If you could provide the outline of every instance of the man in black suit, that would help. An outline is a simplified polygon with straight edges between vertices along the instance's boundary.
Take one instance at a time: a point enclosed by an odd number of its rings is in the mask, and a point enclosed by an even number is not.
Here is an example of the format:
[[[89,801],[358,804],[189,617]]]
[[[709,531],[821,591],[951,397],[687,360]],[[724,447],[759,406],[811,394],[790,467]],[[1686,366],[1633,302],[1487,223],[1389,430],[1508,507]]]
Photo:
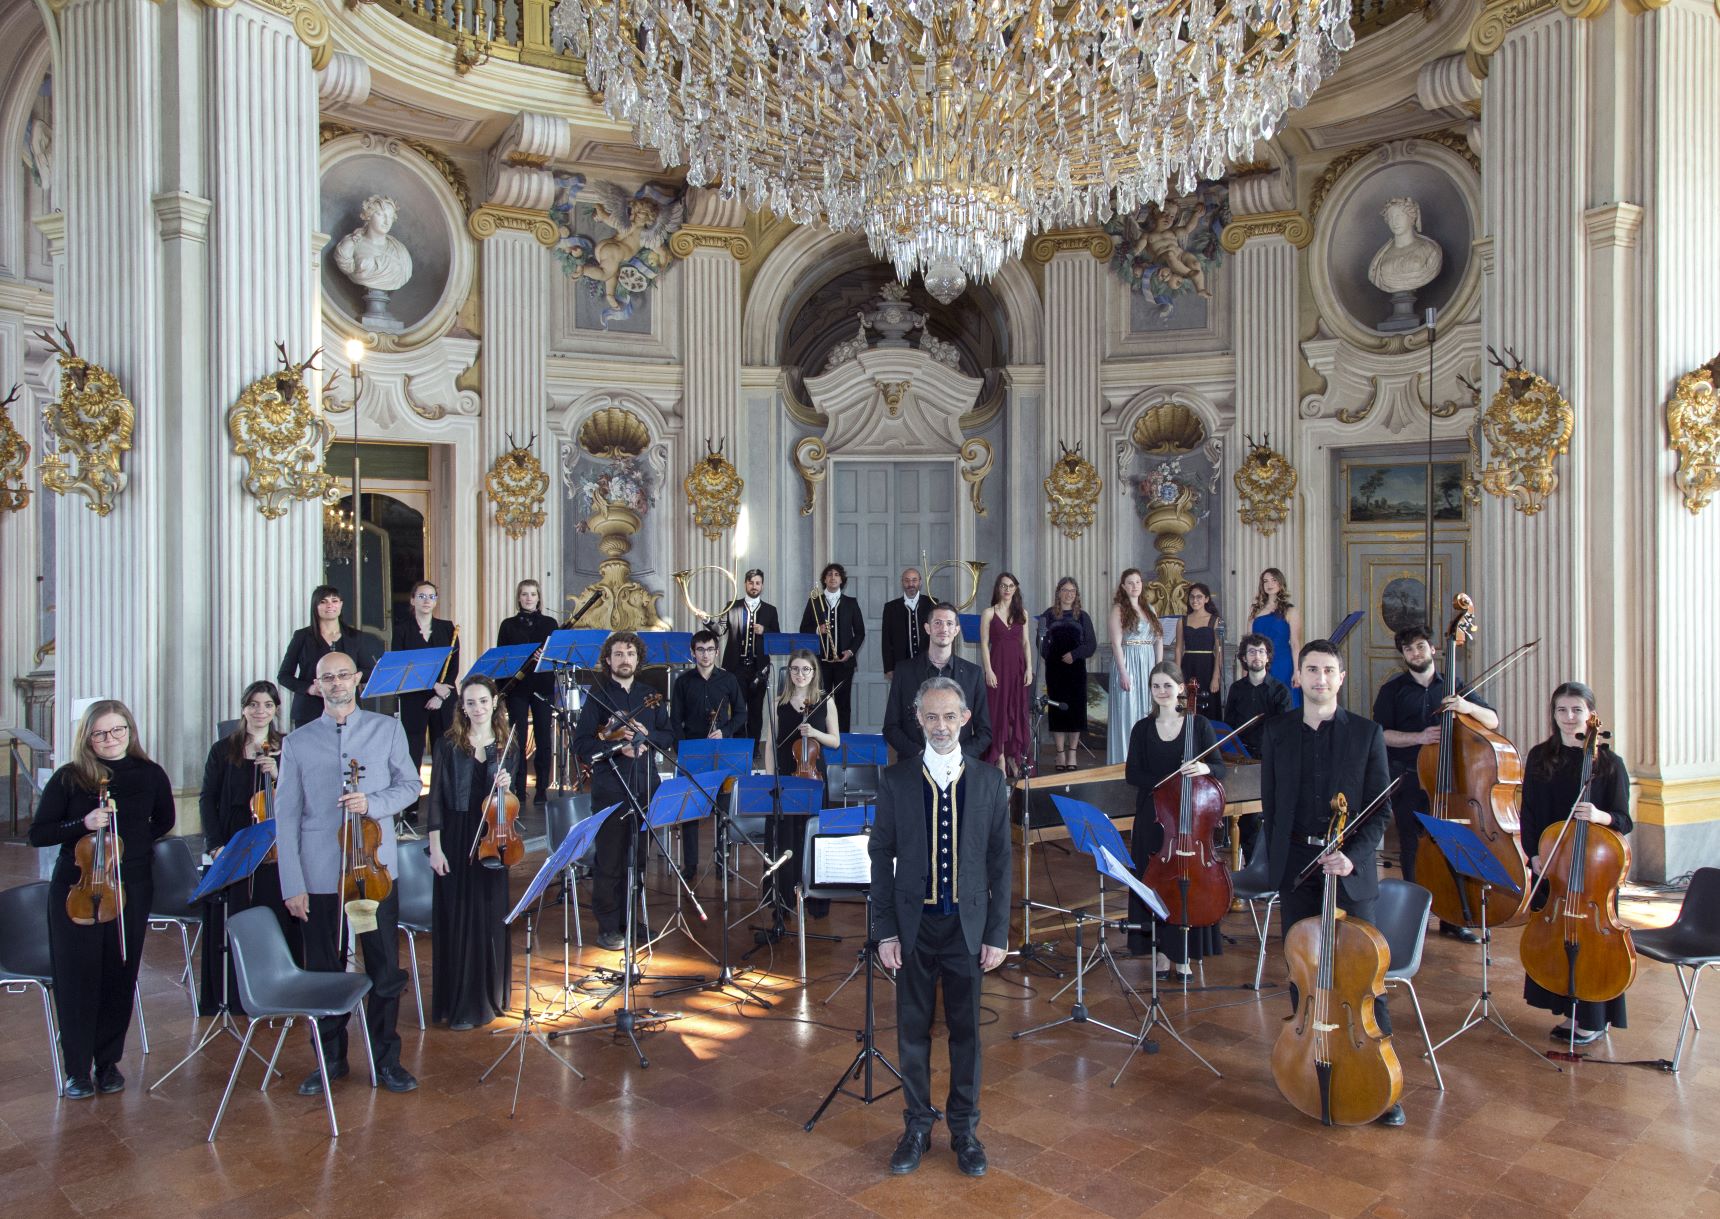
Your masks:
[[[1286,934],[1297,921],[1322,914],[1324,875],[1338,876],[1338,904],[1352,918],[1372,925],[1379,888],[1377,852],[1385,831],[1387,811],[1375,810],[1340,852],[1321,854],[1331,817],[1331,801],[1341,792],[1346,798],[1352,818],[1360,815],[1389,785],[1389,772],[1383,732],[1378,724],[1340,709],[1337,700],[1345,678],[1343,659],[1332,642],[1322,639],[1305,643],[1298,657],[1297,678],[1303,694],[1303,708],[1270,719],[1262,734],[1261,792],[1270,881],[1279,888],[1282,924]],[[1392,1027],[1384,998],[1375,1000],[1375,1012],[1381,1031],[1389,1035]],[[1395,1105],[1377,1120],[1386,1125],[1401,1126],[1405,1120],[1401,1105]],[[1316,859],[1322,864],[1305,883],[1296,885],[1297,876]],[[1291,986],[1292,1009],[1300,1008],[1297,987]]]
[[[809,597],[799,627],[801,633],[817,633],[821,639],[820,671],[822,690],[837,692],[831,697],[838,716],[838,731],[853,732],[854,726],[850,714],[851,694],[859,649],[865,637],[863,615],[857,599],[843,592],[847,581],[846,571],[839,562],[826,564],[820,576],[821,592]]]
[[[769,658],[763,652],[763,635],[781,633],[776,606],[762,601],[763,570],[754,568],[746,572],[743,584],[743,597],[731,601],[719,618],[705,625],[726,638],[720,667],[735,676],[746,699],[747,727],[755,741],[762,735],[765,719],[762,711],[768,685]]]
[[[1011,859],[1007,790],[1001,771],[962,754],[959,735],[969,716],[960,685],[946,678],[932,678],[916,691],[916,712],[927,744],[923,752],[901,759],[882,773],[870,844],[872,937],[877,940],[880,964],[899,973],[896,990],[899,1061],[905,1102],[905,1131],[889,1162],[892,1174],[913,1172],[926,1150],[937,1114],[930,1101],[930,1031],[937,989],[941,982],[951,1064],[951,1081],[945,1111],[959,1168],[970,1177],[986,1173],[985,1149],[976,1136],[980,1081],[979,1004],[983,975],[1005,960],[1010,909]]]
[[[919,754],[926,744],[915,710],[915,699],[922,685],[933,677],[948,677],[961,687],[970,715],[961,732],[960,746],[963,753],[976,757],[984,754],[991,742],[987,692],[979,666],[953,654],[953,646],[960,632],[959,616],[953,606],[940,604],[933,608],[928,619],[929,647],[918,656],[900,663],[891,682],[882,732],[898,760]]]
[[[898,664],[921,654],[927,648],[929,612],[939,603],[929,593],[921,594],[922,576],[918,568],[910,567],[903,571],[901,578],[902,597],[887,602],[882,610],[881,643],[882,668],[886,679],[891,679]]]
[[[740,738],[746,734],[747,725],[745,700],[737,679],[729,672],[716,666],[718,639],[712,631],[705,629],[693,634],[690,645],[695,667],[677,675],[673,685],[671,712],[677,740]],[[682,870],[690,878],[698,874],[700,842],[699,820],[681,822]]]

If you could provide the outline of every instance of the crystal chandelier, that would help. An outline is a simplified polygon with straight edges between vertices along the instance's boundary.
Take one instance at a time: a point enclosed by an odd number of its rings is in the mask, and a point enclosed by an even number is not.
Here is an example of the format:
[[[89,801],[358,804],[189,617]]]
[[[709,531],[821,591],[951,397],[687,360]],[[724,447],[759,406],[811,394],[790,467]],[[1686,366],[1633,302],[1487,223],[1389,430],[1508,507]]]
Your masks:
[[[1091,223],[1165,199],[1173,182],[1186,193],[1271,136],[1287,107],[1302,105],[1352,43],[1349,0],[674,0],[561,0],[552,16],[557,36],[585,57],[588,79],[612,117],[631,123],[638,143],[657,148],[665,166],[686,165],[688,181],[794,220],[865,235],[874,253],[891,261],[901,282],[936,265],[946,283],[949,259],[970,279],[984,280],[1021,253],[1028,232]]]

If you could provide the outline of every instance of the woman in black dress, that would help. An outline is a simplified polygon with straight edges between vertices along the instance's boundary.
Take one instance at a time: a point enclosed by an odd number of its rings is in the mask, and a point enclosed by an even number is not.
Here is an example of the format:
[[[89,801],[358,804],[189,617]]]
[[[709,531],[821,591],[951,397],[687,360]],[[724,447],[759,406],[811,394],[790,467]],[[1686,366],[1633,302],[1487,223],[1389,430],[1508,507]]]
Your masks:
[[[280,703],[278,689],[268,681],[257,681],[244,688],[240,723],[234,732],[215,741],[207,756],[199,800],[206,852],[215,859],[234,836],[254,823],[251,801],[267,780],[271,785],[278,777],[277,762],[283,736],[275,725]],[[234,913],[255,905],[272,909],[296,955],[299,923],[286,912],[280,890],[278,867],[272,855],[244,882],[236,883],[226,892],[227,904]],[[222,900],[217,896],[206,903],[202,946],[203,960],[200,1009],[205,1016],[216,1011],[222,996],[221,971],[227,958]],[[227,1004],[236,1014],[243,1011],[229,960]]]
[[[1057,771],[1075,771],[1080,737],[1087,727],[1088,686],[1086,660],[1096,652],[1096,637],[1091,619],[1083,609],[1076,579],[1065,576],[1056,585],[1053,604],[1039,615],[1040,647],[1048,699],[1063,706],[1049,706],[1045,715],[1057,749]]]
[[[771,723],[773,745],[767,752],[771,773],[792,775],[797,767],[792,746],[803,737],[816,741],[824,750],[840,747],[840,723],[834,699],[825,699],[821,686],[818,658],[808,649],[795,649],[789,656],[786,681]],[[777,847],[793,851],[789,859],[770,876],[783,902],[791,906],[794,891],[801,881],[804,832],[808,817],[802,814],[782,817],[784,840]],[[828,911],[828,901],[807,902],[808,913],[820,917]],[[822,756],[815,767],[822,779],[827,771]],[[812,710],[823,699],[822,709]]]
[[[1163,831],[1154,815],[1155,786],[1165,777],[1186,769],[1188,774],[1223,778],[1224,767],[1215,754],[1209,762],[1183,763],[1184,716],[1178,713],[1177,701],[1185,686],[1184,674],[1173,661],[1161,661],[1148,674],[1153,713],[1137,722],[1131,731],[1126,762],[1125,781],[1136,790],[1136,811],[1129,848],[1139,874],[1144,861],[1163,846]],[[1130,894],[1129,922],[1144,926],[1150,917],[1156,925],[1158,953],[1154,968],[1162,972],[1171,967],[1184,976],[1190,972],[1190,962],[1222,953],[1222,936],[1218,925],[1188,929],[1184,954],[1184,927],[1157,919],[1137,896]],[[1194,746],[1197,754],[1216,743],[1216,735],[1209,721],[1196,713],[1194,725]],[[1151,938],[1145,930],[1129,932],[1129,951],[1140,956],[1151,950]],[[1169,906],[1173,902],[1173,894],[1160,894]]]
[[[1218,719],[1221,715],[1218,657],[1223,626],[1209,587],[1202,583],[1190,584],[1187,594],[1188,613],[1184,616],[1178,636],[1176,660],[1189,680],[1199,683],[1200,694],[1197,712],[1209,719]]]
[[[498,705],[497,688],[488,677],[475,676],[460,687],[460,702],[449,732],[435,743],[427,820],[429,863],[435,874],[432,929],[432,1020],[465,1031],[505,1013],[511,988],[511,947],[505,919],[509,897],[507,868],[480,864],[473,853],[486,801],[499,781],[505,790],[519,764],[517,741],[510,742],[507,712]]]
[[[166,772],[144,753],[131,712],[120,701],[104,699],[93,702],[79,720],[68,764],[56,770],[44,788],[29,833],[31,846],[60,847],[48,890],[48,930],[61,1054],[66,1077],[65,1097],[76,1099],[123,1090],[126,1081],[117,1066],[123,1055],[153,893],[153,843],[173,828],[176,818],[172,788]],[[80,926],[67,913],[67,896],[81,875],[75,856],[78,840],[111,821],[122,842],[120,873],[123,890],[123,912],[117,921]],[[99,785],[107,781],[108,806],[98,804]]]
[[[342,619],[343,600],[339,591],[329,584],[314,589],[311,598],[311,623],[299,629],[292,636],[277,675],[278,684],[292,692],[291,722],[294,729],[319,718],[323,712],[323,699],[313,691],[317,664],[324,655],[338,651],[351,657],[362,675],[371,668],[370,653],[359,631]]]
[[[395,618],[390,651],[400,652],[452,646],[453,651],[445,668],[431,689],[398,695],[400,716],[414,770],[420,770],[426,750],[426,738],[432,746],[447,733],[453,721],[453,687],[448,680],[457,679],[460,671],[460,654],[454,626],[449,620],[433,617],[440,593],[433,583],[420,580],[411,589],[411,615]],[[418,805],[416,801],[403,812],[407,821],[414,823]]]
[[[1629,812],[1629,778],[1623,763],[1603,745],[1595,760],[1587,798],[1578,802],[1583,732],[1596,704],[1592,689],[1578,682],[1566,682],[1555,690],[1550,701],[1551,734],[1531,749],[1525,760],[1521,808],[1521,840],[1533,872],[1538,876],[1542,862],[1538,852],[1543,831],[1573,816],[1628,836],[1634,827]],[[1625,995],[1603,1002],[1576,1002],[1577,1045],[1588,1044],[1604,1036],[1609,1026],[1627,1027]],[[1524,995],[1527,1004],[1565,1017],[1551,1032],[1553,1040],[1569,1043],[1573,1001],[1568,996],[1552,993],[1525,976]],[[1537,894],[1532,907],[1539,910],[1546,902],[1544,886]]]

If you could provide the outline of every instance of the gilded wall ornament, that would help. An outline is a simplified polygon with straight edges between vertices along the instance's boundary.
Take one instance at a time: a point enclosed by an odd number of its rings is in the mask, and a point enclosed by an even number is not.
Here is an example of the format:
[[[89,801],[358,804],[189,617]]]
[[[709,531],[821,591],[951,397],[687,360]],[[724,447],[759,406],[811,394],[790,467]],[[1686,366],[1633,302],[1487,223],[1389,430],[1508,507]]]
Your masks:
[[[247,461],[244,489],[258,500],[258,511],[270,521],[285,515],[290,499],[316,500],[328,505],[339,501],[340,495],[333,477],[324,470],[327,447],[334,436],[334,426],[314,407],[305,372],[314,369],[320,348],[299,364],[291,362],[283,343],[276,343],[281,368],[248,384],[227,413],[227,427],[236,454]]]
[[[523,538],[528,530],[542,527],[547,517],[542,507],[550,484],[549,477],[530,448],[536,437],[535,432],[523,447],[508,434],[509,450],[498,455],[485,477],[486,495],[496,506],[494,521],[513,539]]]
[[[1049,522],[1071,540],[1079,539],[1092,523],[1103,482],[1093,464],[1081,454],[1079,443],[1072,449],[1058,441],[1061,454],[1042,484],[1047,499]]]
[[[694,524],[701,530],[707,540],[716,541],[722,530],[733,528],[737,519],[740,500],[745,484],[735,467],[724,455],[726,440],[713,447],[707,438],[705,457],[696,462],[683,481],[683,490],[692,508]]]
[[[792,451],[795,466],[802,480],[804,488],[804,499],[800,512],[801,516],[811,516],[815,508],[817,487],[826,479],[828,472],[828,451],[822,440],[816,437],[805,437],[796,443]]]
[[[1287,519],[1297,482],[1297,473],[1288,458],[1271,447],[1269,434],[1264,434],[1259,442],[1245,436],[1250,448],[1232,479],[1242,502],[1239,512],[1239,521],[1252,527],[1263,536],[1271,537]]]
[[[39,467],[45,487],[57,494],[83,493],[89,500],[89,509],[104,517],[112,511],[114,498],[126,488],[128,477],[121,468],[122,454],[131,449],[136,413],[114,374],[78,356],[65,327],[60,326],[57,338],[43,330],[36,335],[60,355],[60,400],[43,408],[45,434],[53,438],[57,446],[44,452]]]
[[[962,479],[968,484],[970,501],[977,516],[987,516],[987,510],[982,501],[982,490],[984,482],[993,468],[995,457],[993,446],[988,441],[978,438],[969,438],[963,445],[960,451],[964,464],[960,470]]]
[[[1707,506],[1720,483],[1720,353],[1706,364],[1681,376],[1666,409],[1669,443],[1680,461],[1674,477],[1688,510],[1694,515]]]
[[[1555,386],[1535,373],[1524,369],[1521,359],[1508,347],[1504,360],[1489,346],[1490,362],[1503,371],[1502,384],[1480,419],[1492,459],[1482,472],[1482,489],[1495,496],[1512,499],[1518,510],[1529,517],[1538,513],[1556,486],[1555,457],[1566,453],[1574,427],[1574,411]]]
[[[14,384],[5,400],[0,402],[0,511],[16,511],[26,507],[31,493],[26,481],[26,473],[30,447],[12,423],[8,408],[21,395],[21,385]]]

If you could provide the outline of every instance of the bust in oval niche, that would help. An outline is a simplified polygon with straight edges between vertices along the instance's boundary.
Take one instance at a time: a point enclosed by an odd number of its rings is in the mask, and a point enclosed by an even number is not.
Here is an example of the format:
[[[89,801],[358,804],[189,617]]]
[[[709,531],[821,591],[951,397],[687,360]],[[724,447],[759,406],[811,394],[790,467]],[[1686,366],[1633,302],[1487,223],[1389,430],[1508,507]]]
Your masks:
[[[365,289],[365,310],[361,323],[370,330],[398,333],[405,327],[388,310],[389,294],[403,287],[412,277],[412,257],[407,247],[390,233],[398,216],[398,206],[393,198],[372,194],[364,200],[360,210],[361,225],[343,237],[335,247],[333,258],[337,268],[354,283]]]
[[[1375,254],[1368,267],[1368,278],[1373,285],[1391,296],[1393,312],[1377,326],[1382,331],[1411,330],[1421,324],[1414,311],[1415,293],[1437,278],[1443,265],[1444,255],[1440,244],[1421,232],[1421,207],[1414,197],[1404,196],[1388,200],[1381,213],[1392,236]]]

